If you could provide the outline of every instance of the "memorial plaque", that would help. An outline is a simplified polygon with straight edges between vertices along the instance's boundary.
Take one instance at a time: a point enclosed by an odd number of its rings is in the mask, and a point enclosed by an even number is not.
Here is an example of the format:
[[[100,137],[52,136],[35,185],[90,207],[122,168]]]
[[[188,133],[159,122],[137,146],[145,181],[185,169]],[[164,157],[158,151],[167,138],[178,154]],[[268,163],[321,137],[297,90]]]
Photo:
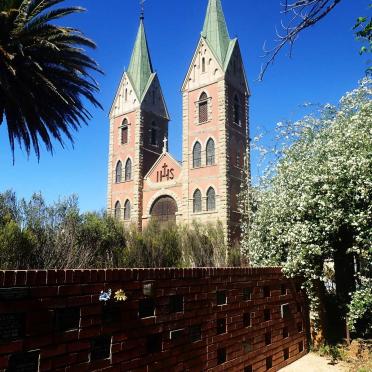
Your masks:
[[[25,314],[10,313],[8,314],[0,314],[0,343],[15,340],[21,338],[25,335]]]
[[[266,357],[266,370],[270,369],[271,367],[272,369],[272,356],[268,356],[270,357]]]
[[[266,346],[271,344],[272,342],[272,336],[271,332],[266,332],[265,335],[265,344]]]
[[[91,361],[98,360],[106,359],[110,358],[111,354],[111,341],[112,337],[111,336],[103,335],[105,336],[101,336],[94,338],[91,342]]]
[[[174,296],[170,296],[170,313],[172,313],[183,312],[184,308],[184,299],[182,295],[172,295]]]
[[[287,338],[288,336],[289,338],[289,330],[287,326],[283,328],[282,333],[283,339]]]
[[[304,348],[304,342],[302,341],[298,343],[298,350],[300,353],[303,352]]]
[[[161,333],[156,333],[158,334],[152,334],[147,336],[147,352],[150,353],[157,353],[162,351],[162,337]]]
[[[106,325],[118,323],[121,321],[121,308],[119,305],[113,304],[115,305],[107,304],[102,306],[102,323]]]
[[[282,304],[281,307],[281,315],[282,319],[289,319],[291,317],[291,313],[290,306],[289,304]]]
[[[21,300],[30,298],[30,288],[28,287],[12,287],[8,288],[0,288],[0,301],[4,301]]]
[[[55,314],[55,318],[56,330],[60,332],[63,332],[71,330],[78,329],[79,328],[80,318],[80,308],[78,307],[70,307],[72,308],[67,308],[57,309]]]
[[[217,305],[225,305],[227,302],[227,298],[226,291],[217,291],[216,298],[217,296]]]
[[[251,340],[247,342],[243,342],[243,349],[245,353],[249,353],[253,351],[253,341]]]
[[[268,321],[271,320],[271,313],[270,309],[264,309],[264,321]]]
[[[263,289],[263,297],[266,298],[270,297],[271,295],[271,290],[269,286],[264,286]]]
[[[31,351],[33,352],[28,352],[13,354],[9,359],[9,363],[8,372],[37,372],[39,369],[39,351]]]
[[[150,281],[148,282],[144,282],[143,285],[143,293],[145,296],[152,297],[155,295],[155,283],[154,281]]]
[[[219,365],[225,363],[227,359],[227,355],[226,348],[219,348],[221,349],[217,349],[217,364]]]
[[[222,334],[226,333],[226,318],[220,318],[222,319],[217,319],[217,334]]]
[[[139,305],[139,316],[140,318],[144,318],[151,317],[155,315],[155,301],[151,298],[147,299],[144,299],[140,300]]]
[[[170,331],[170,338],[172,341],[176,341],[181,339],[184,333],[184,329],[180,329],[176,330]]]
[[[243,299],[244,301],[248,301],[252,299],[252,289],[249,287],[247,287],[243,289]]]
[[[289,348],[285,348],[283,351],[283,356],[284,360],[288,360],[289,358]]]
[[[192,325],[190,328],[190,338],[191,342],[196,342],[201,340],[201,325]]]
[[[251,327],[252,323],[251,318],[252,320],[252,316],[250,312],[247,312],[243,314],[243,326],[246,327]]]

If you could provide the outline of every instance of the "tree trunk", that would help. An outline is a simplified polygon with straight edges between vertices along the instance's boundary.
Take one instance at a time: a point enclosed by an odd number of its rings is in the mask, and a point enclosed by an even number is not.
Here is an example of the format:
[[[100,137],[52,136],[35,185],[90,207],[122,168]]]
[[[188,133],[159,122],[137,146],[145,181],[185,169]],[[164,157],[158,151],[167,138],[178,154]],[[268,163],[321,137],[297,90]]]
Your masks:
[[[313,283],[313,287],[316,295],[318,299],[318,306],[315,310],[317,314],[316,320],[310,320],[310,332],[312,343],[315,349],[319,349],[320,346],[324,343],[328,333],[327,328],[326,305],[326,290],[323,282],[319,280],[315,280]]]
[[[335,275],[336,289],[336,293],[339,304],[343,307],[350,302],[351,298],[350,293],[355,292],[355,277],[354,254],[346,252],[351,248],[353,243],[353,236],[352,232],[348,228],[343,227],[340,232],[340,243],[335,247],[334,260]]]

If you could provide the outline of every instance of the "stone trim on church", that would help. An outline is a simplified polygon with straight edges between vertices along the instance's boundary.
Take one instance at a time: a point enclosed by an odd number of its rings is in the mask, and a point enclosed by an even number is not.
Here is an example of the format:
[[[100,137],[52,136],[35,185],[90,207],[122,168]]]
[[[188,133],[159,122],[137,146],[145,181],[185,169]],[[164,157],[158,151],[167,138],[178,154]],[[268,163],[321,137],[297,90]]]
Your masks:
[[[107,206],[108,212],[118,217],[126,224],[135,224],[142,229],[152,217],[164,221],[169,220],[187,224],[197,221],[203,223],[218,221],[222,224],[227,241],[237,240],[240,235],[240,215],[238,211],[237,196],[242,186],[244,158],[249,160],[249,91],[238,40],[230,39],[220,0],[209,0],[204,27],[182,87],[183,121],[182,162],[177,161],[167,150],[169,115],[158,77],[152,65],[142,16],[129,67],[124,73],[118,88],[110,113],[110,136],[108,174],[108,193]],[[123,165],[128,158],[132,159],[132,182],[117,182],[115,175],[117,161],[121,161]],[[129,220],[124,220],[124,213],[115,213],[115,204],[124,206],[128,199],[131,208]],[[126,144],[120,141],[124,118],[128,127]],[[208,151],[214,151],[207,160],[207,144],[210,139],[215,143]],[[201,205],[195,209],[194,195],[201,195]],[[198,142],[197,153],[192,152]]]

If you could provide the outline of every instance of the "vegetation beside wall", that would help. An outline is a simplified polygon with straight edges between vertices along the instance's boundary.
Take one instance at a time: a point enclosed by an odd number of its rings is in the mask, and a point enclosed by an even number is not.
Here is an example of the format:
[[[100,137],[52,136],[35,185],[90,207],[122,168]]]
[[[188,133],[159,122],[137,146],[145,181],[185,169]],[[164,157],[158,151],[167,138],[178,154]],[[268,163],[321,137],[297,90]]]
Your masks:
[[[280,265],[289,277],[302,277],[311,303],[315,331],[320,329],[327,340],[345,338],[346,320],[348,316],[350,331],[355,335],[370,337],[372,325],[371,315],[372,301],[371,291],[372,279],[371,265],[372,217],[372,80],[364,79],[356,89],[344,95],[337,106],[327,104],[315,113],[295,122],[279,123],[276,146],[271,155],[275,160],[268,168],[259,185],[255,188],[246,190],[242,195],[244,216],[242,248],[253,265]]]
[[[96,212],[80,213],[77,196],[72,196],[48,205],[41,194],[34,194],[29,201],[23,199],[18,200],[14,192],[6,191],[0,195],[0,269],[42,269],[55,268],[59,269],[70,268],[80,269],[86,268],[141,267],[221,267],[239,264],[239,254],[229,254],[224,239],[223,231],[221,225],[200,225],[195,223],[191,226],[186,226],[171,224],[165,226],[152,221],[142,233],[134,227],[125,230],[123,225],[104,212]]]

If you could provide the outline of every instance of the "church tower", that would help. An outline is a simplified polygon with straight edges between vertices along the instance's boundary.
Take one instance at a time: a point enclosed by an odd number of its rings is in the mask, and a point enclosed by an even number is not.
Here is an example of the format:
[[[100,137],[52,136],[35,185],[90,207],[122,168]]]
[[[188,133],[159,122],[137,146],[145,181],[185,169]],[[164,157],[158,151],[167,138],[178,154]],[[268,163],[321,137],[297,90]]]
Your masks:
[[[110,131],[108,177],[108,211],[118,219],[123,220],[125,224],[134,223],[140,228],[142,227],[143,201],[143,187],[144,177],[161,154],[163,145],[163,138],[168,137],[168,127],[169,117],[157,74],[154,70],[151,60],[145,31],[143,14],[141,15],[139,27],[128,69],[124,72],[109,115],[110,121]]]
[[[215,222],[221,221],[227,241],[231,242],[239,238],[240,233],[237,195],[240,191],[243,180],[244,159],[248,156],[248,117],[248,103],[250,94],[247,82],[238,40],[230,38],[220,0],[209,0],[204,26],[194,55],[182,87],[183,103],[183,169],[184,175],[182,212],[185,221]]]

